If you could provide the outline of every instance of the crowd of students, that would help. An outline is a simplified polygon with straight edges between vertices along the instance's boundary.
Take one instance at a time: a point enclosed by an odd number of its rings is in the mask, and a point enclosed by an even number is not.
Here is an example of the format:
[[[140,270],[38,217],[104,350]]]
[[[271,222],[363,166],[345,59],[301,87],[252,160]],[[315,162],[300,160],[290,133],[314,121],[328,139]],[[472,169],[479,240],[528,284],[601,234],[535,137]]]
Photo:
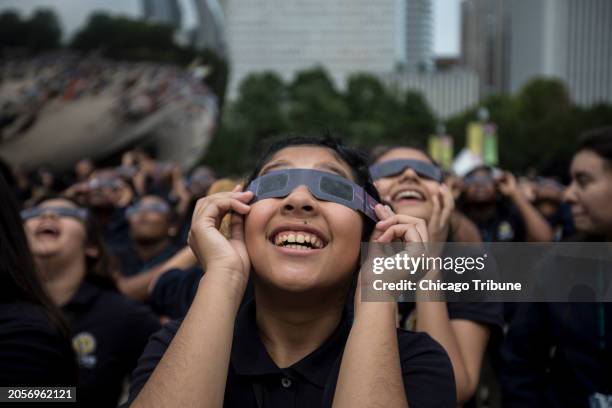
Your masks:
[[[489,302],[361,302],[361,287],[368,282],[360,272],[361,242],[492,242],[611,241],[612,233],[612,127],[582,134],[570,170],[571,182],[567,187],[550,178],[523,178],[482,165],[460,178],[442,171],[424,149],[384,145],[367,154],[344,144],[329,134],[283,136],[267,148],[247,178],[217,179],[211,168],[197,167],[186,177],[178,164],[158,162],[143,150],[127,151],[118,167],[98,167],[89,159],[78,162],[68,184],[48,183],[43,187],[22,173],[0,176],[1,201],[0,322],[0,386],[76,386],[79,405],[113,407],[121,403],[134,407],[178,406],[274,407],[359,406],[409,407],[498,406],[517,407],[612,407],[612,306],[608,303],[545,303],[505,304]],[[369,211],[355,204],[357,199],[378,203]]]
[[[119,99],[114,112],[128,123],[145,118],[171,102],[179,100],[189,100],[194,109],[216,109],[216,97],[203,83],[197,72],[183,69],[178,66],[140,62],[114,61],[97,56],[84,59],[79,56],[64,52],[41,55],[34,58],[0,60],[0,87],[2,91],[0,98],[0,141],[16,137],[30,129],[43,114],[57,108],[49,108],[54,103],[70,104],[88,97],[93,98],[103,95]]]

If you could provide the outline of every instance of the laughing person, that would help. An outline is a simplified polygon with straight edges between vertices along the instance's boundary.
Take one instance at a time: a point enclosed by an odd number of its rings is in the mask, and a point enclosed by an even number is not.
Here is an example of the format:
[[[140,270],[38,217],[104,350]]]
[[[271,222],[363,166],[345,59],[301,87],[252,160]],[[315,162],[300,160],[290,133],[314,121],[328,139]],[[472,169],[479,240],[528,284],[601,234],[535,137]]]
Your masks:
[[[60,307],[73,333],[72,344],[77,356],[79,371],[79,383],[77,387],[77,399],[80,407],[109,407],[116,406],[121,394],[124,380],[133,370],[149,336],[159,330],[160,325],[156,317],[148,308],[117,293],[109,273],[105,248],[88,211],[70,200],[62,197],[49,197],[41,201],[36,207],[23,211],[22,216],[26,233],[42,284],[56,306]]]
[[[169,324],[151,339],[134,374],[130,398],[131,407],[372,407],[453,407],[456,402],[452,369],[445,351],[426,334],[396,329],[396,303],[361,302],[359,290],[352,296],[359,269],[361,241],[427,241],[427,231],[421,219],[394,214],[380,204],[371,210],[359,205],[355,198],[372,200],[378,198],[362,156],[329,137],[302,137],[296,136],[273,144],[253,172],[249,191],[218,193],[200,200],[195,209],[189,243],[206,270],[188,314],[182,322]],[[232,216],[230,240],[218,231],[220,220],[231,210]],[[253,280],[255,297],[240,306],[248,280]]]
[[[492,333],[501,332],[502,320],[501,304],[496,303],[452,302],[417,301],[416,303],[400,303],[400,309],[405,317],[410,315],[415,322],[415,329],[429,334],[445,348],[452,362],[456,383],[457,402],[464,404],[471,400],[479,382],[482,361],[488,341]],[[409,147],[377,148],[377,157],[371,171],[381,198],[392,206],[397,213],[426,220],[429,233],[430,242],[441,243],[457,240],[451,227],[451,220],[454,210],[454,199],[450,191],[442,181],[442,171],[424,151]]]

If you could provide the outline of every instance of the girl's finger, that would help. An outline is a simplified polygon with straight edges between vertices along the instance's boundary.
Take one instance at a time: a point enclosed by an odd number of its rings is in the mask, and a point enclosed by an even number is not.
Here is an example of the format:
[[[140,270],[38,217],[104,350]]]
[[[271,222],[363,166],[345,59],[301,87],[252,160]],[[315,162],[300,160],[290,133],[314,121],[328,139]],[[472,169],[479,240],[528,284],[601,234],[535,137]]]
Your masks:
[[[230,239],[244,241],[244,215],[236,213],[232,213],[230,221]]]
[[[423,239],[422,234],[419,233],[416,226],[410,225],[405,231],[403,238],[404,242],[408,243],[411,242],[416,243],[420,243],[425,242]]]
[[[395,214],[377,223],[377,227],[379,225],[382,227],[388,227],[389,225],[400,224],[415,224],[425,222],[420,218],[402,214]]]
[[[378,240],[379,243],[387,243],[399,240],[407,242],[422,242],[420,235],[417,231],[415,225],[409,224],[395,224],[397,225],[390,226],[381,236]]]
[[[388,212],[385,205],[379,204],[377,204],[374,209],[377,216],[381,221],[386,219],[389,217]]]
[[[433,195],[432,196],[432,214],[430,220],[430,224],[436,227],[437,228],[440,221],[441,213],[441,203],[439,195],[441,193],[437,193]]]
[[[248,214],[251,207],[243,202],[239,201],[238,199],[224,198],[210,201],[204,205],[197,217],[194,221],[200,220],[208,225],[218,225],[223,217],[230,211],[233,211],[240,214]]]
[[[392,226],[387,229],[383,235],[380,240],[384,242],[390,242],[400,240],[406,242],[422,242],[420,233],[416,230],[416,225],[410,224],[398,224]]]
[[[385,205],[385,207],[388,217],[391,217],[395,215],[395,213],[392,208],[388,205]]]
[[[419,242],[428,242],[429,240],[429,233],[427,227],[427,225],[425,221],[421,219],[419,219],[419,221],[414,224],[413,224],[416,231],[419,235]]]
[[[234,198],[243,202],[246,203],[250,202],[253,199],[254,193],[250,191],[245,191],[247,192],[236,192],[231,194],[233,194],[232,198]]]
[[[379,221],[375,226],[374,230],[371,235],[370,240],[375,241],[385,232],[386,227],[383,221]],[[386,212],[382,204],[377,204],[374,209],[377,216],[380,220],[384,220],[386,216]]]
[[[448,187],[444,185],[441,189],[441,193],[443,201],[443,207],[441,217],[442,222],[446,223],[450,217],[451,214],[455,207],[455,201],[451,191]]]

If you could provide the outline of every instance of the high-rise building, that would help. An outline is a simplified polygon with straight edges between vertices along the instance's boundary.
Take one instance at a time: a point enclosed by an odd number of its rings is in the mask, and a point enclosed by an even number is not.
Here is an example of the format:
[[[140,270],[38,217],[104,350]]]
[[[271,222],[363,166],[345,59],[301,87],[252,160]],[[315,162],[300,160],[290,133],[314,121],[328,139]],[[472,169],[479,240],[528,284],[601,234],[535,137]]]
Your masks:
[[[224,32],[224,15],[222,7],[218,0],[192,0],[195,7],[196,16],[198,21],[198,26],[194,29],[192,42],[195,47],[199,49],[209,48],[216,51],[223,56],[226,52],[226,44]]]
[[[144,15],[145,19],[152,21],[171,25],[175,27],[180,27],[182,17],[180,8],[177,0],[143,0],[142,4],[144,11]]]
[[[277,72],[286,80],[291,80],[296,72],[316,66],[323,66],[339,85],[343,86],[348,76],[356,72],[368,72],[381,73],[394,71],[400,59],[401,42],[397,40],[402,33],[397,14],[398,0],[223,0],[221,5],[225,12],[226,31],[231,65],[231,76],[228,97],[234,97],[239,83],[248,73],[269,70]]]
[[[433,21],[431,0],[400,0],[405,2],[404,9],[405,23],[405,37],[403,41],[406,51],[405,58],[405,66],[410,70],[417,69],[421,71],[430,71],[434,69],[433,56]]]
[[[445,71],[433,72],[397,72],[381,76],[383,81],[390,89],[402,92],[411,91],[420,93],[438,119],[444,120],[462,113],[478,104],[479,100],[479,81],[477,76],[472,70],[458,69],[450,69]]]
[[[475,71],[479,78],[481,95],[507,92],[508,86],[509,25],[505,0],[463,0],[461,4],[461,57],[463,65]]]
[[[600,102],[612,103],[612,0],[512,0],[509,4],[512,31],[510,77],[510,90],[515,93],[530,79],[540,76],[555,77],[564,81],[574,102],[583,106],[587,106]]]

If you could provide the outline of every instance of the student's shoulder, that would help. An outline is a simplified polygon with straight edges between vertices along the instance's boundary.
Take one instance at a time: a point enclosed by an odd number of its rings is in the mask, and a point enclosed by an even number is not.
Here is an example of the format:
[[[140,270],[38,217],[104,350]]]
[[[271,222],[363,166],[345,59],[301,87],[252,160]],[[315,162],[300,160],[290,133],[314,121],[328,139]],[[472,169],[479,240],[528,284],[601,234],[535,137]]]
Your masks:
[[[411,406],[434,407],[456,405],[456,396],[455,383],[452,365],[446,352],[441,345],[426,333],[397,329],[401,368],[407,397]]]
[[[151,338],[150,342],[162,347],[167,347],[171,342],[178,331],[183,320],[181,317],[181,319],[173,320],[163,325]]]
[[[503,304],[498,302],[447,302],[449,317],[452,320],[467,320],[486,326],[493,331],[501,331],[504,323],[503,318]]]
[[[53,324],[46,312],[40,305],[25,303],[0,304],[0,384],[39,386],[62,385],[74,384],[76,369],[72,364],[74,358],[69,340],[62,334],[59,328]]]
[[[41,358],[51,360],[64,357],[71,358],[71,352],[68,341],[61,332],[59,327],[55,325],[42,307],[31,303],[20,302],[18,303],[0,305],[0,359],[5,361],[24,359],[33,360]]]
[[[58,330],[52,323],[42,307],[28,302],[15,302],[17,303],[3,304],[0,305],[0,327],[2,327],[2,332],[19,330],[28,331],[40,331],[49,334],[59,334]]]
[[[110,319],[128,324],[140,324],[153,320],[157,321],[157,318],[148,305],[127,297],[120,293],[113,290],[105,289],[99,289],[95,304],[95,308],[96,312]]]
[[[109,309],[115,312],[123,312],[146,311],[150,310],[146,305],[136,300],[130,298],[115,290],[99,288],[96,302],[105,306],[105,308]]]
[[[426,356],[435,360],[439,360],[440,365],[443,366],[450,363],[448,356],[443,347],[428,334],[423,332],[416,332],[397,328],[398,344],[402,361],[408,361],[411,359],[419,358]]]

